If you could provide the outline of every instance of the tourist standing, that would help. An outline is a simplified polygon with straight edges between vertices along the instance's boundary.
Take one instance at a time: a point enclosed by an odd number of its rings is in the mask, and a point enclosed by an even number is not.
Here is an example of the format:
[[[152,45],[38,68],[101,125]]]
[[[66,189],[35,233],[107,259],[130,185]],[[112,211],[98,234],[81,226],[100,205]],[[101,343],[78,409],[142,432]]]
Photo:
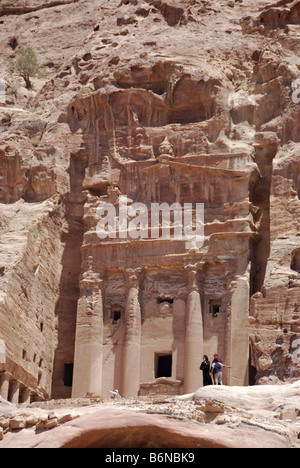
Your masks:
[[[211,364],[206,355],[203,356],[203,361],[201,364],[200,369],[203,373],[203,384],[204,388],[206,386],[213,385],[212,379],[210,374],[211,368]]]
[[[210,374],[213,379],[214,383],[214,385],[223,385],[223,368],[231,368],[231,366],[226,366],[222,361],[218,355],[219,354],[215,354],[214,357],[213,363],[212,365],[211,374]]]

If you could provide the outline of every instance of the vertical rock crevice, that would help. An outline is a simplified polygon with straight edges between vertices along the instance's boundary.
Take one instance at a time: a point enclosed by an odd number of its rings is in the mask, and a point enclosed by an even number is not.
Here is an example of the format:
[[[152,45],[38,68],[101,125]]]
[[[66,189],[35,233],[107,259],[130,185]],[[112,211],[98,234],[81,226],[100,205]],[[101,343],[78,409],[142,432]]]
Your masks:
[[[55,312],[57,323],[57,345],[55,353],[55,357],[52,390],[52,398],[66,398],[71,397],[72,388],[71,383],[72,378],[67,378],[66,374],[66,370],[72,366],[74,362],[74,355],[76,324],[77,306],[80,295],[80,290],[79,285],[81,270],[81,255],[80,251],[83,241],[84,230],[83,215],[84,197],[82,193],[82,186],[88,161],[88,158],[84,150],[75,154],[71,154],[69,171],[70,181],[70,193],[65,196],[65,223],[62,233],[62,241],[64,245],[64,250],[62,258],[62,271],[59,290],[59,298],[56,304]]]

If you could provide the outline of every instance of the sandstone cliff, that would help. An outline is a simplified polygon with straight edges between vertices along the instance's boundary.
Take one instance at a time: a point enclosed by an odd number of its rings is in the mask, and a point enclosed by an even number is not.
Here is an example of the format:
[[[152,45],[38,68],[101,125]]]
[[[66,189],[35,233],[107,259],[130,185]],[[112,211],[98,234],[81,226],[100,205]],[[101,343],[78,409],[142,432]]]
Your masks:
[[[108,0],[15,1],[1,0],[0,5],[0,79],[6,95],[0,106],[0,337],[5,344],[5,356],[0,366],[17,383],[25,401],[27,388],[38,398],[71,396],[64,376],[65,366],[74,363],[75,331],[80,278],[87,268],[86,252],[95,242],[95,202],[115,186],[132,198],[150,196],[158,176],[162,181],[165,173],[151,172],[151,166],[167,153],[172,174],[180,172],[180,164],[191,164],[179,193],[179,179],[174,176],[172,185],[161,188],[165,195],[182,196],[192,190],[194,199],[207,204],[205,251],[214,259],[199,281],[208,289],[214,290],[221,269],[226,280],[217,293],[225,298],[225,314],[220,329],[226,326],[230,312],[229,289],[234,292],[239,281],[246,281],[251,295],[249,319],[251,383],[275,383],[299,378],[300,368],[298,353],[300,334],[300,268],[299,223],[300,219],[299,112],[298,87],[300,38],[300,2],[293,0],[270,1],[154,0]],[[44,71],[44,77],[34,80],[34,89],[30,92],[23,87],[22,79],[7,72],[5,60],[28,46],[34,48]],[[229,357],[238,354],[238,336],[233,338]],[[143,163],[143,173],[135,170],[137,161]],[[16,390],[10,385],[11,401]],[[173,290],[179,285],[174,279]]]

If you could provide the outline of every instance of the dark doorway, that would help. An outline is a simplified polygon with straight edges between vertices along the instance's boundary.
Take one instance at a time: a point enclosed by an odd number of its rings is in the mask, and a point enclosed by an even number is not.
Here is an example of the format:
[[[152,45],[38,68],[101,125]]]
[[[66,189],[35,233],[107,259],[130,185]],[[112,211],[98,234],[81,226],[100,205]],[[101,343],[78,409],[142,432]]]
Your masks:
[[[249,385],[251,386],[255,386],[256,384],[257,369],[254,366],[252,360],[252,350],[250,345],[249,350]]]
[[[64,364],[64,386],[67,387],[72,387],[73,377],[73,369],[74,365],[72,364]]]
[[[165,355],[156,354],[155,365],[156,363],[155,370],[155,378],[166,377],[171,377],[172,375],[172,354]]]

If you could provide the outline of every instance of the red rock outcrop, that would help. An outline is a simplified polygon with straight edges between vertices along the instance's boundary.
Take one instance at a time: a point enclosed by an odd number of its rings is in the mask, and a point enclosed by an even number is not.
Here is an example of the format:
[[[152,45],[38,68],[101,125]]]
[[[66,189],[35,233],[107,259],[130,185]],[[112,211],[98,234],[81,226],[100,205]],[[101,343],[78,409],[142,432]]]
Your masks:
[[[0,398],[0,448],[101,448],[105,449],[136,448],[219,448],[223,447],[234,448],[295,448],[299,446],[299,382],[292,384],[273,386],[232,387],[218,386],[199,389],[196,393],[182,396],[147,398],[121,399],[103,402],[100,398],[93,397],[81,399],[53,400],[16,407]],[[103,451],[105,457],[110,455],[109,451]]]
[[[101,448],[159,448],[163,449],[172,448],[288,448],[288,444],[284,437],[260,429],[242,428],[232,429],[215,425],[200,425],[195,422],[174,420],[159,415],[141,414],[128,411],[109,408],[98,411],[91,415],[83,416],[62,426],[41,434],[35,435],[25,430],[17,434],[8,434],[0,444],[0,448]]]

